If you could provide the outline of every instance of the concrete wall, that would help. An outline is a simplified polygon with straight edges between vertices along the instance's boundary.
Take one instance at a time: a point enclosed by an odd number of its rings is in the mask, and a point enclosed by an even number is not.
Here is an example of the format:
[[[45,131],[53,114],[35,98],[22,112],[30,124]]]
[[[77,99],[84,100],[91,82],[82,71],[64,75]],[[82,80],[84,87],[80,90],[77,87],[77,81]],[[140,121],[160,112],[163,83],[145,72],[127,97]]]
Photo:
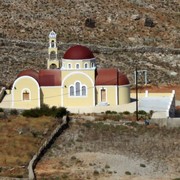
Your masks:
[[[136,106],[135,102],[133,102],[131,103],[122,105],[114,106],[93,106],[95,107],[90,106],[82,107],[78,106],[74,107],[67,107],[68,111],[70,111],[72,113],[77,113],[81,114],[86,113],[99,113],[104,112],[109,110],[112,111],[121,112],[128,111],[132,113],[136,110]]]
[[[157,124],[161,127],[165,127],[164,126],[168,128],[175,128],[180,127],[180,118],[169,118],[165,119],[151,119],[150,122],[152,124]]]

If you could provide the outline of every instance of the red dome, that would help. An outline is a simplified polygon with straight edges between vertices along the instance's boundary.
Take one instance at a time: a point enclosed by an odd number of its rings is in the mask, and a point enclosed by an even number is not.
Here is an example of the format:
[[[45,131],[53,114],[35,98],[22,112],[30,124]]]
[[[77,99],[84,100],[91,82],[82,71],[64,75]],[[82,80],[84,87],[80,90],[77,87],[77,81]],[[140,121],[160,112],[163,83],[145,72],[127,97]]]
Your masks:
[[[89,59],[94,58],[94,56],[91,50],[88,48],[84,46],[79,45],[75,45],[75,46],[69,48],[65,53],[63,58],[66,59],[74,59],[78,60],[83,59]]]

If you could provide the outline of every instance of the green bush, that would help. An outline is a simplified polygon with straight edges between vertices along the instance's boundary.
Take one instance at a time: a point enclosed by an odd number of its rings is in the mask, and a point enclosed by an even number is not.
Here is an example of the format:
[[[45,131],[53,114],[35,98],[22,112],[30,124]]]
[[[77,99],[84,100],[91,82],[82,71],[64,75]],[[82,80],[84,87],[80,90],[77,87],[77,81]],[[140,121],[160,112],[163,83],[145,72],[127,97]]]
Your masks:
[[[17,110],[18,109],[11,109],[10,112],[11,115],[18,115],[19,114]]]
[[[124,173],[127,175],[131,175],[131,172],[127,171]]]
[[[60,108],[57,108],[55,115],[56,118],[62,118],[63,116],[68,114],[67,109],[63,107],[58,107]]]
[[[144,164],[140,164],[140,168],[141,167],[145,168],[147,166]]]
[[[107,114],[111,114],[111,112],[112,111],[108,110],[104,113]]]
[[[128,115],[130,115],[130,112],[128,111],[124,111],[123,114]]]
[[[24,110],[22,114],[23,116],[28,117],[35,117],[33,118],[44,116],[42,115],[48,116],[52,116],[58,118],[62,118],[63,116],[68,114],[68,111],[65,109],[67,108],[61,107],[58,108],[54,106],[51,108],[49,108],[49,106],[44,104],[40,107],[42,108],[36,108],[28,110]]]
[[[104,113],[107,114],[117,114],[117,112],[116,111],[112,111],[108,110]]]
[[[40,109],[41,108],[33,108],[35,109],[25,110],[23,111],[22,115],[26,117],[32,117],[36,118],[42,116],[43,115]]]
[[[42,104],[40,110],[41,114],[47,116],[51,116],[51,110],[48,105],[44,104]]]
[[[139,114],[143,115],[147,115],[147,112],[143,110],[139,110],[138,113]]]
[[[115,111],[111,111],[111,114],[117,114],[117,112]]]
[[[0,108],[0,112],[4,112],[3,108]]]

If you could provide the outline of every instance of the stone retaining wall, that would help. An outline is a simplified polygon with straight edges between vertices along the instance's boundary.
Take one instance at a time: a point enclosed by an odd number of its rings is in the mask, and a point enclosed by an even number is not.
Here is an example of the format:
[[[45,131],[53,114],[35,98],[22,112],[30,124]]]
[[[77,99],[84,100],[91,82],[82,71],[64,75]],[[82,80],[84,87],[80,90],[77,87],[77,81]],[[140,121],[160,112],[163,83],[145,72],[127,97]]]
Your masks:
[[[46,139],[46,140],[40,148],[38,152],[34,155],[32,159],[29,163],[28,167],[29,175],[28,174],[29,180],[35,180],[36,178],[36,174],[35,176],[34,170],[38,162],[42,157],[45,153],[51,146],[55,140],[64,130],[68,128],[68,117],[64,117],[66,118],[63,118],[63,122],[57,126],[55,130],[52,133],[48,139]]]
[[[0,103],[2,101],[5,95],[6,88],[4,87],[3,87],[0,92]]]

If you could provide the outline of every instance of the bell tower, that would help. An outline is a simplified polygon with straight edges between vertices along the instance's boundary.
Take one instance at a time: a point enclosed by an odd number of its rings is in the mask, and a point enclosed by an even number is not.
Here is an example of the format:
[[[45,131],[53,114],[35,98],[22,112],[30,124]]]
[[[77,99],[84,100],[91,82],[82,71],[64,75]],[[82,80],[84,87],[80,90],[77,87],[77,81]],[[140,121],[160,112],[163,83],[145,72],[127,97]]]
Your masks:
[[[60,68],[60,64],[58,59],[57,58],[57,51],[56,38],[57,34],[53,31],[51,31],[49,35],[49,41],[48,54],[49,58],[48,56],[47,67],[47,69],[58,69]]]

